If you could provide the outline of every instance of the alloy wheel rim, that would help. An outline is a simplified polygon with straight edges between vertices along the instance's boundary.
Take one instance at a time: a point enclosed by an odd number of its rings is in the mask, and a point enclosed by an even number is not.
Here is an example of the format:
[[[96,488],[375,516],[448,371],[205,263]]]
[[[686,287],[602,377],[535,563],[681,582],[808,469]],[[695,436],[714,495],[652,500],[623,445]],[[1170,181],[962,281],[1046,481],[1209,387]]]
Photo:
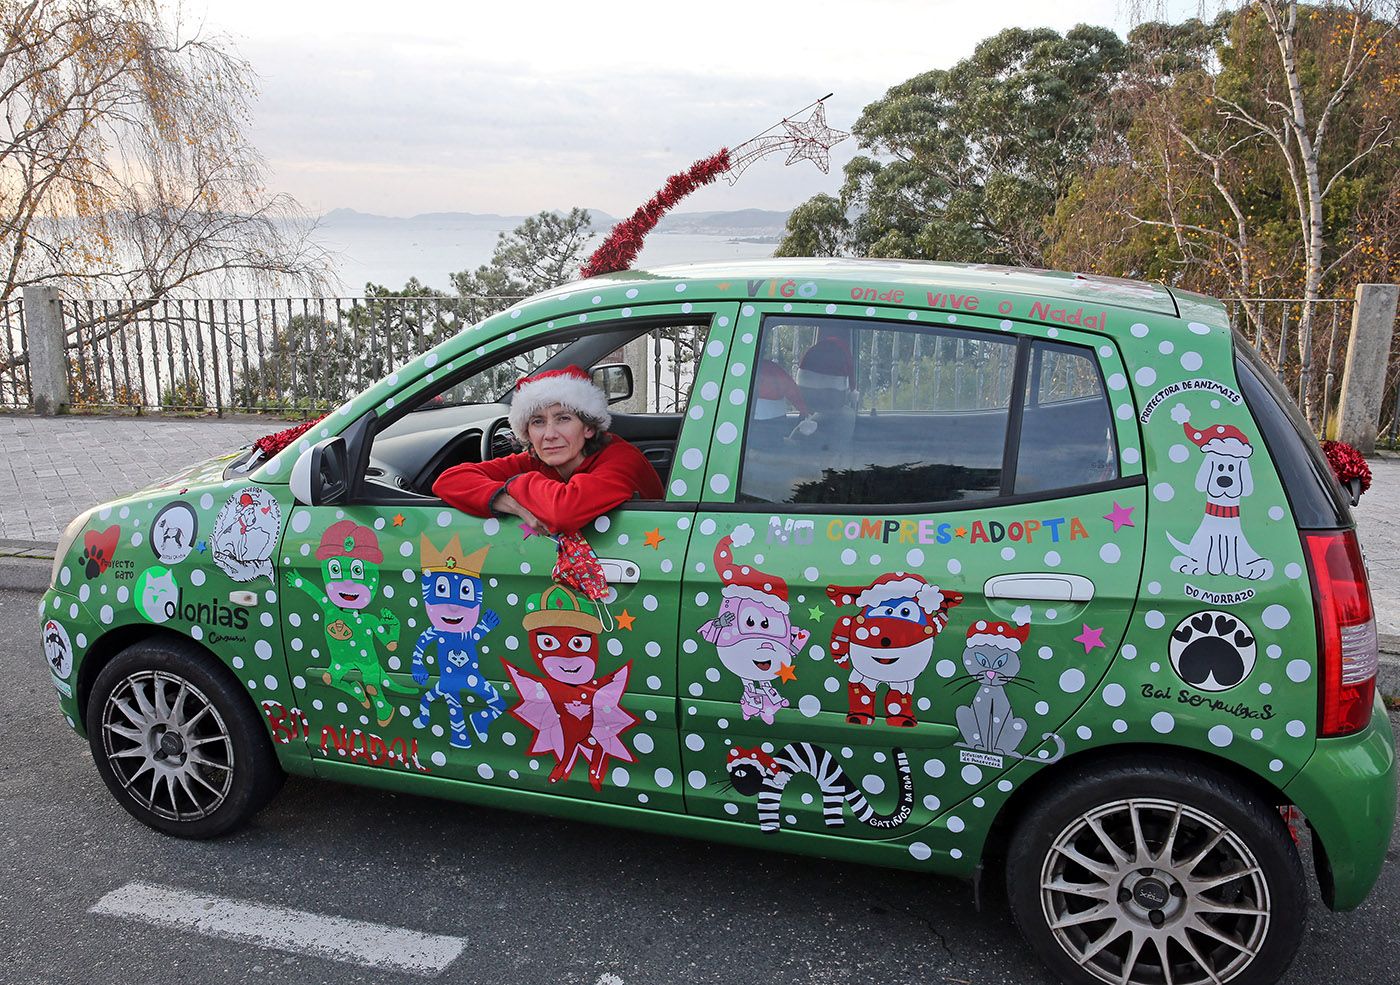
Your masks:
[[[123,790],[143,808],[163,818],[176,821],[195,821],[213,814],[227,798],[234,776],[233,747],[226,723],[207,696],[194,685],[178,675],[160,671],[145,671],[128,676],[109,695],[102,709],[101,730],[104,754]]]
[[[1113,801],[1077,817],[1061,831],[1048,850],[1040,875],[1040,899],[1044,917],[1056,941],[1077,964],[1100,981],[1125,985],[1222,985],[1238,977],[1258,955],[1268,932],[1271,914],[1270,889],[1257,859],[1237,833],[1204,811],[1172,800],[1136,798]]]

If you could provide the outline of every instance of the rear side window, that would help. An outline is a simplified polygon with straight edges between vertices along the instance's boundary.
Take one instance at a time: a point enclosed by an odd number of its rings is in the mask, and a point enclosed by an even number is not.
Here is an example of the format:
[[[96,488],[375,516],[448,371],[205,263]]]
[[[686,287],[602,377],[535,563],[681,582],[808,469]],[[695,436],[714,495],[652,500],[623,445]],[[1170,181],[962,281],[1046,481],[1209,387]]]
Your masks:
[[[1019,494],[1066,488],[1117,479],[1118,466],[1112,417],[1099,365],[1092,351],[1083,347],[1039,340],[1032,344],[1022,413],[1014,491]]]
[[[1017,341],[1005,335],[851,320],[788,316],[764,319],[759,360],[750,404],[739,490],[739,501],[803,504],[884,505],[979,499],[1001,495],[1009,416],[1016,387]]]
[[[1235,367],[1242,394],[1259,428],[1290,503],[1297,525],[1303,529],[1326,529],[1349,528],[1354,525],[1348,502],[1307,423],[1274,373],[1251,346],[1237,337]]]

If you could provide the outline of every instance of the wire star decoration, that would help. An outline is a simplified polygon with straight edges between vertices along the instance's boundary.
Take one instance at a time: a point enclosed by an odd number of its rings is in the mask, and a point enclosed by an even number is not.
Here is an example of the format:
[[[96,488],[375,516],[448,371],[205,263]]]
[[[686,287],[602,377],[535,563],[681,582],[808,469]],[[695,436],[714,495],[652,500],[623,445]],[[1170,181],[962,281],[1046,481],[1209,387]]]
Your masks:
[[[755,161],[774,152],[786,151],[788,155],[785,164],[790,165],[801,159],[811,160],[824,173],[830,173],[830,148],[848,137],[849,133],[831,128],[827,123],[823,98],[814,104],[811,112],[805,119],[797,120],[785,118],[780,123],[734,148],[730,153],[731,165],[725,176],[732,185],[747,167]]]

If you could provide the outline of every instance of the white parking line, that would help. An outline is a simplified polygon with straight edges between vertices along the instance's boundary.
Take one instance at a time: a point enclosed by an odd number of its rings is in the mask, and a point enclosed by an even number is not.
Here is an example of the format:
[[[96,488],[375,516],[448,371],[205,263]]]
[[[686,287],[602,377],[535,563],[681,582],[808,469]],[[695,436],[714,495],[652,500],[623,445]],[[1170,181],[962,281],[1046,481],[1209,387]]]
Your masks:
[[[308,955],[429,977],[437,976],[460,955],[466,944],[462,938],[424,933],[374,923],[237,900],[133,881],[105,895],[89,912],[205,934],[212,937],[253,944],[270,949]]]

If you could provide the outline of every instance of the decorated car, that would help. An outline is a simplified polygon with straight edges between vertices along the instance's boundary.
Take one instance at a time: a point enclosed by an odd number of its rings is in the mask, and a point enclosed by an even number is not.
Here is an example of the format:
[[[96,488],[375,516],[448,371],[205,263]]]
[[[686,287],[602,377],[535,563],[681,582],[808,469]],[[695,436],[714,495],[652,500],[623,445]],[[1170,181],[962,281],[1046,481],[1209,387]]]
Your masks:
[[[42,609],[43,650],[60,705],[117,800],[138,819],[179,837],[215,837],[266,809],[287,773],[979,881],[1003,879],[1017,924],[1049,967],[1070,982],[1275,982],[1300,943],[1308,892],[1295,838],[1310,828],[1323,900],[1334,909],[1357,907],[1379,877],[1396,809],[1393,738],[1375,690],[1378,641],[1349,506],[1288,398],[1212,300],[1162,287],[1072,274],[882,261],[778,260],[608,273],[537,295],[458,334],[338,407],[281,450],[243,449],[80,515],[64,534]],[[515,377],[572,365],[592,370],[613,394],[612,430],[640,448],[662,478],[663,498],[625,502],[582,530],[609,583],[597,601],[552,581],[557,544],[509,520],[469,517],[432,496],[433,481],[452,465],[505,455]],[[664,372],[643,378],[611,355],[651,337]],[[680,388],[675,412],[655,412],[646,392],[663,380]],[[695,358],[675,367],[677,337],[693,338]]]

